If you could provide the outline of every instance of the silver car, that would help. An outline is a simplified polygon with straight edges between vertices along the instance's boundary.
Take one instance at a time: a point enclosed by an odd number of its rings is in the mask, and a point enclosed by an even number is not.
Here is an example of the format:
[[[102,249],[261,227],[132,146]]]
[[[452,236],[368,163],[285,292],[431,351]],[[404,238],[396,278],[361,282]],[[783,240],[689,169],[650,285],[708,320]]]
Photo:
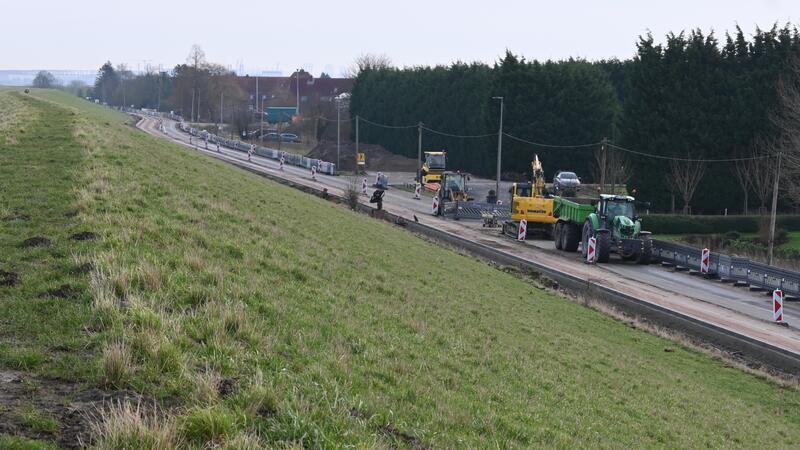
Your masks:
[[[580,180],[574,172],[564,171],[558,171],[553,180],[553,188],[556,192],[571,191],[577,191],[580,186]]]

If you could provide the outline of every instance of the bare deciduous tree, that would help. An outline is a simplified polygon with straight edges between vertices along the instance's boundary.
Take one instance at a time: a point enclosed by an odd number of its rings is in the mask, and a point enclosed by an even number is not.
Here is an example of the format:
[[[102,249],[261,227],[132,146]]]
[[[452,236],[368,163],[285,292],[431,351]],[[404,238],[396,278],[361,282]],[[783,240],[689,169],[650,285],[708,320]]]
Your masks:
[[[346,70],[345,75],[346,78],[356,78],[358,74],[365,70],[371,70],[387,68],[391,67],[392,64],[390,58],[384,54],[373,54],[365,53],[358,56],[350,67]]]
[[[749,209],[749,194],[752,184],[751,176],[752,166],[749,161],[736,161],[733,172],[739,183],[744,195],[743,200],[743,213],[748,215]]]
[[[666,180],[672,192],[679,193],[684,203],[683,208],[684,215],[690,213],[690,204],[696,189],[703,177],[705,172],[705,164],[698,161],[687,161],[671,160],[669,169]]]
[[[775,144],[769,144],[762,139],[757,139],[752,146],[751,154],[752,160],[746,162],[750,167],[749,172],[751,185],[756,196],[759,202],[759,214],[765,214],[767,202],[773,190],[774,174],[774,158],[766,157],[772,153]]]
[[[606,187],[611,186],[611,193],[615,193],[617,186],[625,185],[630,178],[630,163],[626,155],[620,151],[616,150],[609,146],[602,146],[594,153],[595,159],[595,179],[603,193],[608,192]]]

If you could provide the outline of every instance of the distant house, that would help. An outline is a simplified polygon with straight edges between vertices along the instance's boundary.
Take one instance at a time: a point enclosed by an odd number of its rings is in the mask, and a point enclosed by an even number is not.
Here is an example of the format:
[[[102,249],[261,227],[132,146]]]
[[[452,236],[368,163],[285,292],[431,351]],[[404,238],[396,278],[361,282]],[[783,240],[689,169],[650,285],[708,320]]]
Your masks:
[[[328,116],[335,113],[335,97],[343,93],[350,92],[353,85],[353,79],[345,78],[315,78],[308,72],[300,71],[298,76],[297,72],[287,77],[260,77],[242,76],[238,77],[238,81],[243,89],[249,94],[254,108],[267,110],[267,108],[292,107],[297,107],[297,96],[299,91],[299,108],[301,116],[319,115]],[[258,99],[256,95],[256,79],[258,84]],[[299,78],[299,90],[297,83]]]

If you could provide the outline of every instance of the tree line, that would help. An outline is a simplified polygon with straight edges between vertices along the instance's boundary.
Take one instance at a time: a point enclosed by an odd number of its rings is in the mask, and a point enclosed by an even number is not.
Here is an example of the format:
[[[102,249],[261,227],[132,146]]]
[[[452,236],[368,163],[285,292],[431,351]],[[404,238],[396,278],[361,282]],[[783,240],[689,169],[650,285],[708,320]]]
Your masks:
[[[500,102],[492,97],[504,97],[503,172],[510,176],[529,175],[532,155],[538,153],[550,178],[556,170],[574,170],[585,180],[609,185],[625,183],[657,209],[705,212],[765,210],[771,197],[777,153],[793,138],[783,118],[787,94],[779,95],[779,83],[785,83],[787,93],[800,72],[791,64],[800,52],[800,37],[796,29],[788,25],[755,32],[750,38],[738,27],[721,41],[714,35],[697,30],[667,35],[664,44],[657,44],[650,34],[639,39],[633,59],[591,61],[572,59],[554,62],[529,61],[508,51],[495,65],[455,63],[449,66],[397,68],[386,65],[367,66],[357,74],[351,100],[351,114],[380,124],[402,126],[423,122],[426,127],[459,136],[494,135],[483,137],[454,137],[423,131],[423,149],[446,148],[453,167],[488,176],[495,173]],[[417,156],[417,130],[413,128],[388,128],[362,122],[359,138],[413,158]],[[634,152],[656,155],[663,159],[642,156]],[[785,158],[786,170],[791,168],[791,158]],[[554,148],[524,141],[558,145]],[[679,160],[713,160],[709,162]]]

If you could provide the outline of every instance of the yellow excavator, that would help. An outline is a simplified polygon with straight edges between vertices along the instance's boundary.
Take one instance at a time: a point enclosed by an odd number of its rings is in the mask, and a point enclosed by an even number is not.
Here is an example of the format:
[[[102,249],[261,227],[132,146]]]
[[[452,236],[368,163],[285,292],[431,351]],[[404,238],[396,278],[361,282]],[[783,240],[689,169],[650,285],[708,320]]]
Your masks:
[[[442,175],[446,169],[446,151],[429,151],[424,153],[425,159],[420,171],[419,179],[422,184],[433,183],[441,183]]]
[[[531,165],[532,169],[532,181],[528,183],[514,183],[511,188],[512,199],[511,208],[511,220],[504,223],[503,228],[504,233],[516,238],[519,227],[519,222],[524,218],[527,222],[527,235],[540,234],[548,237],[552,235],[554,224],[559,220],[553,216],[553,199],[546,193],[544,171],[537,155],[535,155]]]

